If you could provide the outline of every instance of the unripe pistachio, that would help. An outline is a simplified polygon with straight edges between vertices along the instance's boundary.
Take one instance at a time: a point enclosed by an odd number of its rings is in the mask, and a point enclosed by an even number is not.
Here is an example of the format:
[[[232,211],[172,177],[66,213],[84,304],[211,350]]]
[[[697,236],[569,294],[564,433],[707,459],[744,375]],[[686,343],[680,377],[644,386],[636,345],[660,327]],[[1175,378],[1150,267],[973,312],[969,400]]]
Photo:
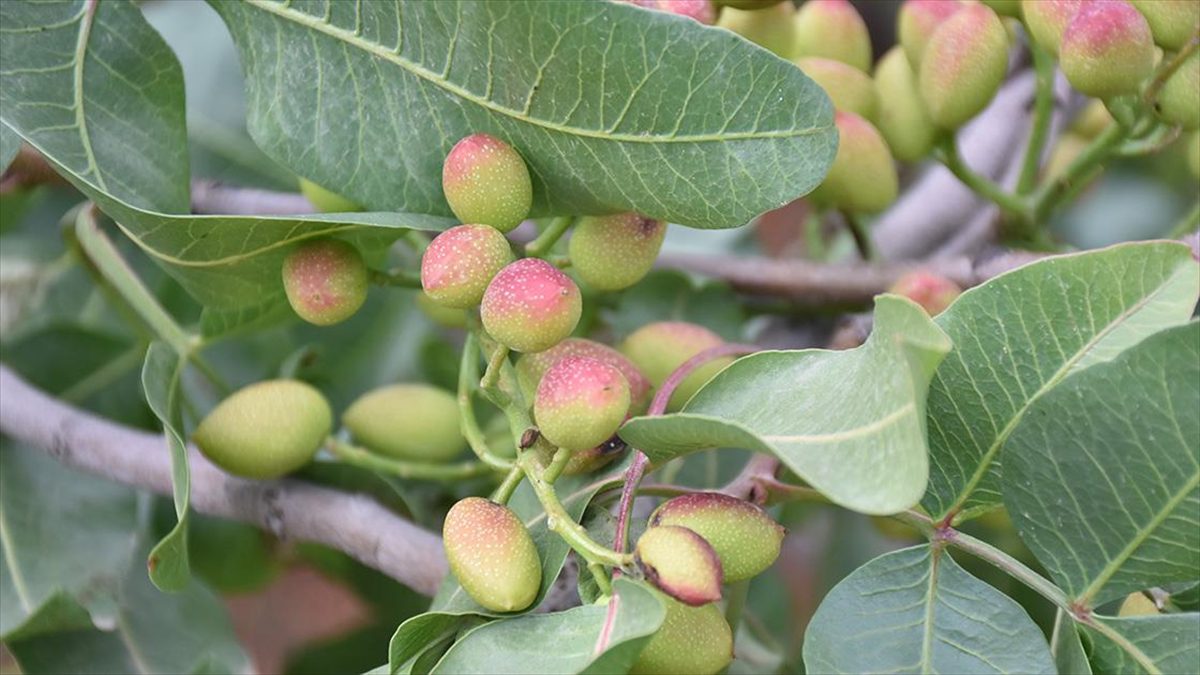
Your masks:
[[[848,0],[807,0],[795,15],[796,33],[796,57],[817,57],[835,60],[849,65],[864,73],[871,71],[872,49],[866,25],[859,13]]]
[[[486,609],[499,612],[513,612],[528,608],[536,598],[540,588],[542,572],[539,554],[528,531],[518,517],[509,508],[479,497],[468,497],[456,503],[447,514],[443,526],[443,543],[450,569],[467,594]]]
[[[749,502],[719,493],[693,493],[673,498],[662,504],[650,517],[650,532],[665,526],[677,526],[686,528],[698,534],[711,545],[721,562],[726,583],[733,583],[754,577],[766,570],[778,557],[785,530],[773,520],[759,507]]]
[[[329,406],[322,394],[308,384],[294,380],[274,380],[256,383],[239,390],[218,404],[195,430],[193,440],[205,456],[229,473],[247,478],[266,479],[279,477],[306,464],[320,447],[331,430],[332,414]]]
[[[515,261],[501,270],[492,280],[484,294],[481,307],[481,319],[486,330],[496,340],[517,352],[537,352],[550,348],[568,336],[578,323],[582,310],[582,299],[579,289],[572,280],[552,265],[541,259],[526,258]]]
[[[465,441],[460,430],[459,413],[456,399],[450,394],[435,387],[423,384],[396,384],[379,388],[362,395],[344,412],[342,420],[357,442],[374,451],[400,459],[427,462],[444,462],[455,458],[465,448]]]
[[[1025,23],[1033,40],[1044,49],[1057,56],[1064,31],[1086,0],[1022,0],[1022,12]]]
[[[301,244],[285,257],[282,268],[283,285],[290,305],[301,318],[315,325],[326,326],[341,322],[356,313],[366,299],[368,287],[368,271],[361,255],[351,244],[335,239],[322,239]]]
[[[431,241],[423,255],[421,265],[421,281],[424,291],[436,302],[446,307],[461,309],[471,308],[479,304],[488,285],[498,272],[515,259],[508,240],[500,232],[490,226],[469,224],[454,227],[441,233]]]
[[[1186,44],[1200,23],[1200,3],[1193,0],[1130,0],[1146,19],[1153,34],[1155,42],[1166,50],[1179,50]]]
[[[972,3],[965,6],[939,26],[929,41],[918,72],[920,92],[933,122],[944,129],[956,129],[983,110],[995,95],[1005,76],[1007,66],[1008,40],[1005,29],[998,16],[987,6]]]
[[[961,294],[962,290],[956,283],[945,277],[928,271],[918,270],[903,275],[889,288],[888,292],[906,297],[920,305],[930,316],[935,316],[943,311]]]
[[[963,7],[964,3],[954,0],[905,0],[901,6],[897,18],[897,26],[898,40],[914,72],[919,72],[919,67],[925,50],[935,30],[944,22]]]
[[[665,617],[660,627],[647,643],[630,669],[630,675],[678,675],[685,672],[691,675],[714,675],[720,672],[733,660],[733,636],[729,626],[717,605],[712,603],[698,607],[691,607],[667,597],[660,597],[666,609]]]
[[[816,203],[858,213],[873,213],[881,211],[895,201],[898,193],[898,178],[890,150],[880,133],[866,120],[851,112],[835,112],[835,121],[839,134],[839,144],[834,162],[821,185],[809,197]]]
[[[468,314],[466,310],[447,307],[436,302],[426,292],[417,292],[416,303],[419,309],[431,320],[435,323],[446,328],[464,329],[468,326]]]
[[[629,385],[618,369],[598,360],[585,357],[568,356],[559,360],[549,368],[538,386],[533,406],[535,419],[542,435],[554,445],[576,451],[584,451],[595,447],[612,437],[626,417],[630,403]]]
[[[1021,6],[1021,0],[980,0],[986,5],[993,9],[998,15],[1012,17],[1019,19],[1022,15]]]
[[[880,100],[888,102],[879,111],[877,126],[896,159],[907,162],[913,162],[924,158],[932,149],[937,131],[930,118],[918,91],[916,76],[901,47],[895,46],[878,63],[875,74],[875,84]]]
[[[1142,83],[1153,71],[1156,51],[1147,22],[1137,10],[1123,0],[1110,0],[1102,2],[1090,2],[1080,8],[1065,30],[1060,45],[1060,66],[1071,85],[1083,94],[1102,99],[1136,93]]]
[[[1157,97],[1156,108],[1159,115],[1166,122],[1191,130],[1200,128],[1200,51],[1193,53],[1165,82]]]
[[[1122,602],[1118,611],[1118,616],[1123,617],[1148,616],[1159,615],[1159,610],[1155,603],[1144,594],[1140,592],[1136,592],[1128,595]]]
[[[651,383],[632,362],[617,350],[598,342],[581,338],[567,338],[558,344],[544,351],[522,355],[516,365],[517,379],[526,400],[532,401],[538,385],[548,369],[560,360],[569,356],[593,358],[615,368],[623,375],[630,388],[631,410],[642,411],[649,402],[651,387]]]
[[[336,193],[332,192],[309,180],[301,178],[299,182],[301,192],[317,211],[325,213],[335,213],[354,212],[363,210],[360,206]]]
[[[620,351],[633,362],[655,387],[660,387],[671,373],[689,359],[701,352],[724,343],[721,337],[701,326],[684,322],[658,322],[643,326],[627,337],[619,347]],[[705,384],[734,360],[730,356],[710,361],[696,369],[678,385],[671,397],[668,410],[677,411]]]
[[[720,599],[723,574],[720,560],[708,542],[692,530],[677,526],[662,526],[648,529],[638,540],[634,553],[635,561],[650,583],[677,600],[691,606],[700,606]]]
[[[1190,136],[1187,142],[1187,150],[1188,164],[1191,171],[1195,177],[1200,178],[1200,131],[1195,131]]]
[[[744,10],[727,7],[721,12],[716,25],[728,29],[788,60],[795,55],[796,45],[796,28],[792,19],[795,13],[794,5],[790,2],[781,2],[765,8],[750,10]]]
[[[825,58],[810,57],[798,59],[794,63],[827,93],[836,110],[850,112],[869,120],[876,119],[879,108],[878,94],[871,79],[860,70],[841,62]]]
[[[710,0],[630,0],[635,4],[650,9],[654,9],[691,18],[705,25],[712,25],[716,20],[716,9]]]
[[[476,223],[491,226],[504,233],[512,230],[526,218],[532,203],[532,183],[526,164],[516,150],[503,141],[487,134],[478,133],[464,138],[453,147],[445,160],[442,177],[443,191],[452,211],[463,223]]]
[[[1103,102],[1096,100],[1091,100],[1073,121],[1069,131],[1086,140],[1091,140],[1095,138],[1109,126],[1115,122]]]
[[[575,226],[568,244],[568,252],[573,268],[584,282],[597,290],[608,291],[624,289],[638,282],[650,271],[657,257],[666,233],[667,223],[633,213],[587,217],[580,219]]]

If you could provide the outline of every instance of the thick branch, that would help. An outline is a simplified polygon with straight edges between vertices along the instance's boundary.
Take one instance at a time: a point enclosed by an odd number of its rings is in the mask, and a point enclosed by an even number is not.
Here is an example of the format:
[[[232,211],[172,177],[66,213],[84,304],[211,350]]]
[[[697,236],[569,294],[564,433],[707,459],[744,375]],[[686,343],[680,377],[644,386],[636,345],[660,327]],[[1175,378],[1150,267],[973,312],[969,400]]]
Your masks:
[[[191,507],[198,512],[254,524],[282,538],[312,541],[331,546],[429,596],[435,593],[448,568],[438,536],[395,515],[370,498],[291,480],[257,481],[238,479],[222,472],[194,449],[190,449]],[[32,387],[8,368],[0,365],[0,432],[51,455],[63,464],[139,488],[170,496],[172,488],[170,458],[161,436],[125,427],[65,404]]]

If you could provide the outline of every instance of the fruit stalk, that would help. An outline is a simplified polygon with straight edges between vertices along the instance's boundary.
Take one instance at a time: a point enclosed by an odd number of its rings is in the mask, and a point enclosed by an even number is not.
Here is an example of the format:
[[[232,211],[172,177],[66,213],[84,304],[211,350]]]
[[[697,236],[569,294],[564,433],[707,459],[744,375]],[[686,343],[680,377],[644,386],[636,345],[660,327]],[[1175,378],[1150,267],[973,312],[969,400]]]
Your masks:
[[[1083,181],[1107,159],[1127,136],[1127,129],[1119,124],[1113,124],[1108,127],[1086,147],[1056,180],[1042,186],[1032,197],[1031,218],[1033,222],[1042,222],[1064,198],[1071,194],[1073,187]]]
[[[488,465],[501,470],[513,468],[513,463],[495,456],[488,447],[485,436],[478,423],[471,400],[471,393],[478,376],[477,338],[474,333],[468,333],[463,348],[463,354],[460,365],[457,393],[461,430],[471,449],[481,461]]]
[[[418,289],[422,288],[421,281],[419,275],[402,269],[387,270],[389,271],[375,270],[369,270],[369,282],[378,286],[392,286],[396,287]]]
[[[1055,64],[1049,53],[1031,40],[1029,47],[1032,56],[1036,78],[1036,90],[1030,134],[1016,188],[1016,195],[1026,195],[1033,190],[1040,168],[1044,148],[1049,132],[1054,109],[1054,82]]]
[[[1200,31],[1197,31],[1183,48],[1178,51],[1171,60],[1166,62],[1157,72],[1143,93],[1143,104],[1147,109],[1152,109],[1155,101],[1165,84],[1171,77],[1200,47]]]
[[[560,216],[551,221],[544,231],[525,246],[525,252],[527,256],[545,258],[557,242],[573,223],[575,217],[569,216]]]
[[[326,442],[326,448],[336,457],[343,462],[373,471],[407,479],[438,481],[455,481],[494,473],[495,469],[477,461],[469,461],[453,464],[439,464],[405,461],[379,455],[368,451],[336,438],[331,437]]]
[[[953,134],[948,134],[939,145],[935,154],[941,163],[963,183],[981,196],[993,202],[1003,210],[1019,219],[1027,220],[1029,213],[1025,203],[1017,197],[1008,193],[997,184],[972,170],[963,160],[957,146],[957,142]]]

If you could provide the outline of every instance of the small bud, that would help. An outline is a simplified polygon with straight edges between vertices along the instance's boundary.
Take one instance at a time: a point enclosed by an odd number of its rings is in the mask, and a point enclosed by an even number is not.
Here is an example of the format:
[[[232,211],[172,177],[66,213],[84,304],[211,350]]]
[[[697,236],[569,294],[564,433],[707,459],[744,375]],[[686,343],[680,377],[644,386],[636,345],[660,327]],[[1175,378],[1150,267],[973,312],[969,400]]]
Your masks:
[[[367,269],[362,257],[352,245],[339,240],[323,239],[302,244],[286,256],[282,268],[283,285],[290,305],[301,318],[314,325],[327,326],[341,322],[356,313],[366,299],[368,287]]]
[[[423,289],[433,300],[446,307],[461,309],[469,309],[479,304],[488,285],[498,272],[515,259],[508,240],[496,229],[483,225],[459,225],[443,232],[432,240],[423,255],[421,263],[421,280]]]
[[[1156,43],[1165,49],[1174,51],[1182,49],[1200,24],[1200,3],[1193,0],[1130,0],[1146,19],[1149,25]]]
[[[443,544],[452,573],[471,598],[487,609],[499,612],[513,612],[527,609],[536,598],[540,588],[542,575],[539,554],[528,531],[518,517],[509,508],[479,497],[468,497],[456,503],[447,514],[443,526]]]
[[[568,244],[568,252],[573,268],[584,282],[597,290],[608,291],[624,289],[640,281],[651,269],[657,257],[668,227],[665,222],[632,213],[617,214],[617,215],[581,218],[575,226]]]
[[[848,0],[810,0],[801,6],[795,17],[796,31],[796,57],[817,57],[835,60],[849,65],[864,73],[871,71],[872,51],[870,39],[866,25],[859,13]]]
[[[698,534],[711,545],[721,562],[727,584],[752,578],[766,570],[778,557],[785,530],[773,520],[759,507],[749,502],[719,493],[693,493],[667,500],[650,517],[650,531],[666,526],[684,527]]]
[[[193,440],[206,457],[229,473],[247,478],[270,479],[289,473],[309,462],[331,430],[332,414],[329,406],[322,394],[308,384],[294,380],[271,380],[250,385],[234,393],[214,408],[195,430]]]
[[[822,88],[829,96],[836,110],[853,113],[869,120],[876,119],[879,108],[878,94],[871,79],[861,71],[844,63],[824,58],[802,58],[795,61],[802,71]]]
[[[1122,602],[1117,613],[1119,617],[1152,616],[1158,615],[1159,611],[1155,603],[1144,594],[1140,592],[1136,592],[1128,595]]]
[[[951,130],[956,129],[987,107],[1003,82],[1007,68],[1008,40],[1006,30],[997,15],[983,4],[968,4],[939,26],[929,41],[919,69],[919,88],[931,119],[940,127]]]
[[[1160,91],[1156,101],[1156,108],[1160,117],[1169,124],[1178,125],[1188,130],[1200,129],[1200,51],[1193,53],[1167,80]]]
[[[682,673],[697,675],[714,675],[724,670],[733,659],[733,636],[729,626],[717,605],[712,603],[698,607],[691,607],[667,597],[660,597],[667,611],[662,624],[643,649],[629,671],[630,675],[678,675]]]
[[[936,316],[946,309],[962,292],[960,287],[952,281],[940,275],[925,271],[913,271],[902,276],[889,288],[888,292],[903,296],[912,300],[922,307],[930,316]]]
[[[716,25],[725,28],[773,52],[782,58],[789,59],[795,56],[796,46],[796,29],[793,19],[795,12],[794,5],[790,1],[778,3],[761,9],[744,10],[727,7],[721,12]]]
[[[935,30],[945,21],[963,7],[964,3],[954,0],[905,0],[901,6],[897,18],[898,40],[914,72],[919,72],[919,66],[926,47]]]
[[[582,312],[582,299],[579,289],[572,280],[552,265],[541,259],[526,258],[515,261],[501,270],[492,280],[484,294],[481,307],[481,318],[485,329],[494,339],[518,352],[536,352],[548,349],[566,338],[576,327]]]
[[[713,549],[701,536],[686,527],[663,526],[649,529],[639,538],[634,553],[636,563],[650,583],[677,600],[691,606],[699,606],[720,600],[723,577],[721,563]]]
[[[468,324],[468,314],[466,310],[447,307],[436,302],[426,293],[422,291],[416,294],[416,305],[431,321],[445,328],[462,329],[466,328]]]
[[[521,223],[528,215],[532,202],[532,183],[526,164],[516,150],[506,143],[492,136],[480,133],[465,137],[454,146],[444,161],[442,178],[443,190],[452,211],[463,223],[476,223],[490,226],[507,233]]]
[[[980,0],[986,5],[995,11],[998,15],[1003,16],[1011,17],[1019,19],[1022,15],[1021,6],[1021,0]]]
[[[1071,85],[1083,94],[1102,99],[1136,93],[1153,71],[1156,51],[1147,22],[1137,10],[1122,0],[1087,3],[1078,11],[1065,30],[1060,45],[1060,66]]]
[[[1069,131],[1085,140],[1093,140],[1115,121],[1105,106],[1103,102],[1096,100],[1091,100],[1083,109],[1072,123]]]
[[[925,157],[932,149],[937,131],[930,118],[918,91],[916,75],[901,48],[897,46],[892,48],[878,63],[875,74],[875,84],[880,100],[887,103],[880,108],[877,126],[896,159],[907,162],[914,162]]]
[[[460,430],[459,413],[455,397],[440,389],[425,384],[395,384],[370,391],[358,398],[343,414],[343,424],[351,433],[357,442],[374,451],[400,459],[424,462],[444,462],[456,458],[466,445]]]
[[[598,360],[585,357],[569,356],[561,359],[548,369],[537,388],[533,409],[535,419],[543,436],[554,445],[576,451],[588,450],[604,442],[614,434],[624,420],[630,404],[629,386],[619,370]]]
[[[1022,11],[1026,25],[1032,38],[1039,45],[1057,57],[1064,31],[1077,12],[1084,4],[1086,0],[1022,0]]]
[[[725,343],[719,336],[700,326],[684,322],[658,322],[643,326],[627,337],[620,346],[620,351],[631,360],[655,387],[661,386],[670,374],[687,360],[705,350]],[[668,410],[677,411],[705,384],[734,360],[730,356],[710,361],[694,371],[680,383],[671,397]]]
[[[651,383],[631,361],[618,351],[601,343],[581,338],[567,338],[558,344],[544,351],[522,355],[516,365],[517,379],[526,400],[532,401],[538,385],[549,368],[563,358],[570,356],[593,358],[615,368],[623,375],[629,386],[631,398],[631,410],[642,411],[649,402]]]
[[[880,134],[869,122],[851,112],[836,112],[835,121],[839,134],[839,144],[833,165],[822,183],[809,197],[816,203],[857,213],[876,213],[886,208],[896,199],[898,192],[898,178],[890,150]]]
[[[355,212],[363,210],[360,206],[336,193],[330,191],[311,181],[301,178],[299,182],[301,192],[317,211],[325,213],[338,213]]]

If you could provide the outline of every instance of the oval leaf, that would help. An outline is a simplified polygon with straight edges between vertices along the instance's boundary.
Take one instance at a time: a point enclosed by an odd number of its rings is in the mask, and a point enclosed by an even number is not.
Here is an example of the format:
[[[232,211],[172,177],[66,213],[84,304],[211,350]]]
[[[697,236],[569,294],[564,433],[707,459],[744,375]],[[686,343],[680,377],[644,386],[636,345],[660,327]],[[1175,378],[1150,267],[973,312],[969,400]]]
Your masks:
[[[1150,674],[1195,672],[1200,661],[1200,613],[1182,614],[1121,618],[1097,617],[1096,621],[1109,629],[1106,635],[1089,626],[1084,629],[1091,640],[1090,658],[1099,673],[1143,673]]]

